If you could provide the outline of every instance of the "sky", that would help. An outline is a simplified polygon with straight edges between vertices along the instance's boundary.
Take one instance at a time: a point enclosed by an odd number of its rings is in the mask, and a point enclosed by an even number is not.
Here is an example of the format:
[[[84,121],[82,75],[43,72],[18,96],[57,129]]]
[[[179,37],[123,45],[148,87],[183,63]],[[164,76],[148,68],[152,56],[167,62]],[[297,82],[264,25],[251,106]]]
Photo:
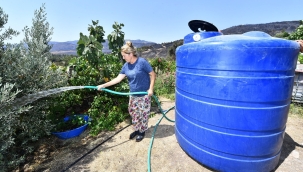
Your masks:
[[[135,40],[137,39],[159,43],[169,42],[181,39],[192,32],[188,26],[188,22],[192,20],[203,20],[213,24],[220,30],[239,25],[250,24],[256,24],[285,21],[303,20],[302,8],[303,0],[210,0],[128,0],[124,1],[118,0],[0,0],[0,6],[5,13],[8,14],[8,22],[4,27],[5,30],[9,27],[20,32],[20,35],[7,42],[14,43],[18,43],[25,37],[22,31],[25,26],[31,27],[35,10],[37,10],[45,3],[48,24],[54,28],[51,41],[64,42],[78,40],[81,31],[85,35],[89,35],[87,30],[88,26],[92,24],[92,20],[99,20],[99,25],[104,28],[106,38],[113,30],[112,25],[116,22],[125,24],[122,30],[125,34],[125,39],[130,39]]]

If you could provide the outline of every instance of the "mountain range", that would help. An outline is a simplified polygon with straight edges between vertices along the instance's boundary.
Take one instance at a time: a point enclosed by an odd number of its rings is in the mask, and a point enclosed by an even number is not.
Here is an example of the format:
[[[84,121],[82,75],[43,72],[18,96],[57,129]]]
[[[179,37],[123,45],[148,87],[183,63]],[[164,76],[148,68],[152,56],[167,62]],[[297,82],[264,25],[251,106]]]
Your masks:
[[[240,34],[251,31],[261,31],[266,33],[272,36],[274,36],[278,33],[282,32],[283,31],[290,33],[294,32],[299,25],[300,25],[300,21],[285,21],[281,22],[274,22],[262,24],[250,24],[234,26],[226,29],[222,30],[222,33],[225,35],[236,34]]]
[[[220,31],[225,35],[238,34],[242,34],[246,32],[253,31],[261,31],[266,33],[274,37],[277,33],[286,32],[291,33],[295,31],[298,26],[300,25],[300,21],[283,21],[281,22],[275,22],[260,24],[249,24],[233,26]],[[153,42],[138,39],[136,40],[131,40],[135,47],[143,49],[139,53],[140,56],[146,58],[163,57],[167,57],[168,52],[169,48],[175,44],[180,45],[180,40],[182,45],[183,38],[179,38],[181,39],[165,43],[158,44]],[[77,40],[73,41],[61,42],[56,42],[52,41],[50,42],[53,46],[50,53],[57,54],[63,54],[76,55]],[[110,53],[110,49],[108,47],[108,41],[103,43],[103,53]],[[189,33],[193,32],[189,28]]]
[[[77,45],[78,40],[74,40],[76,41],[59,42],[51,41],[48,43],[51,44],[53,46],[51,50],[51,53],[54,54],[60,54],[75,55],[77,54],[76,50],[78,43]],[[144,46],[148,46],[156,44],[156,43],[148,41],[143,41],[145,40],[136,39],[138,40],[130,40],[133,44],[135,47],[139,48]],[[108,44],[108,40],[106,39],[104,43],[102,43],[103,47],[102,52],[106,53],[110,53],[111,51],[109,48]],[[129,40],[124,40],[127,41]]]

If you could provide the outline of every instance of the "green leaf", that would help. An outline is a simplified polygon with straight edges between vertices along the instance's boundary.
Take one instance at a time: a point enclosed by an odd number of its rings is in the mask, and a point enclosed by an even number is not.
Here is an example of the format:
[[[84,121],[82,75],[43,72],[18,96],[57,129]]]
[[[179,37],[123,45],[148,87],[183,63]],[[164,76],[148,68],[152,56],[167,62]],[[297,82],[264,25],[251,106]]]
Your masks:
[[[85,47],[84,44],[79,44],[76,49],[77,49],[77,53],[79,56],[82,55],[83,52]]]
[[[95,48],[99,50],[102,50],[103,46],[101,43],[97,42],[95,42]]]
[[[83,54],[86,54],[90,52],[91,51],[89,47],[85,47],[83,51]]]

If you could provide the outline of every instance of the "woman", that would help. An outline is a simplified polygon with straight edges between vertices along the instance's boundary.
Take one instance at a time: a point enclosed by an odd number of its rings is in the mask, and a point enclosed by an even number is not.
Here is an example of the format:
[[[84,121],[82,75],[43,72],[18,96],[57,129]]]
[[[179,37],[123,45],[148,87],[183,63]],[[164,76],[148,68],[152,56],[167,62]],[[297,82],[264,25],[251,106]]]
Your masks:
[[[112,80],[104,84],[98,86],[98,90],[101,91],[101,89],[118,83],[122,81],[126,76],[129,82],[130,92],[147,92],[147,95],[131,95],[129,101],[128,110],[132,118],[132,122],[134,130],[134,132],[130,134],[130,139],[133,139],[135,136],[137,142],[141,141],[145,137],[145,132],[148,128],[148,120],[150,112],[151,102],[151,97],[153,94],[154,85],[156,77],[156,75],[148,61],[143,58],[137,56],[136,50],[130,41],[127,41],[125,45],[121,49],[121,53],[123,58],[126,62],[123,66],[118,76]]]

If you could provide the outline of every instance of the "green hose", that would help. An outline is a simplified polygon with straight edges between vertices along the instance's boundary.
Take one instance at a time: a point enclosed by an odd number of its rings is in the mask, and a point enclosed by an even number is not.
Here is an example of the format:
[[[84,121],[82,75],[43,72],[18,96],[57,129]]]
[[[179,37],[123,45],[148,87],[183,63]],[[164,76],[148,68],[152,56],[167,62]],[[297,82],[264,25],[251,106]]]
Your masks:
[[[169,121],[171,122],[175,122],[175,121],[170,119],[167,117],[166,116],[166,112],[167,114],[170,110],[174,109],[174,106],[165,111],[161,108],[160,102],[159,102],[157,97],[154,95],[152,96],[155,100],[156,101],[161,113],[162,113],[162,116],[158,121],[155,126],[154,130],[152,134],[151,140],[149,145],[148,156],[147,165],[148,163],[148,172],[151,172],[151,151],[154,139],[154,136],[158,126],[164,117]],[[102,88],[102,91],[105,91],[113,94],[122,95],[128,95],[145,94],[149,94],[146,92],[136,92],[124,93],[113,91],[108,89]],[[97,86],[84,86],[84,88],[95,89],[97,89]]]

